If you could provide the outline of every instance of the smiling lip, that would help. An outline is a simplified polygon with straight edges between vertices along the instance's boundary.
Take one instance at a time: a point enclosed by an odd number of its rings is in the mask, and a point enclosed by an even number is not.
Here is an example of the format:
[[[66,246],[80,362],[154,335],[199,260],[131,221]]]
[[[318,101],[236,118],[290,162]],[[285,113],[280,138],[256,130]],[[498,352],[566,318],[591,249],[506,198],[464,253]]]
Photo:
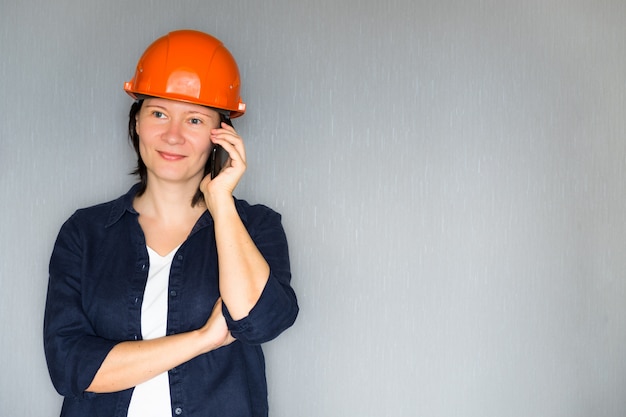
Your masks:
[[[158,153],[160,154],[163,159],[170,161],[175,161],[183,159],[184,157],[183,155],[175,154],[159,151]]]

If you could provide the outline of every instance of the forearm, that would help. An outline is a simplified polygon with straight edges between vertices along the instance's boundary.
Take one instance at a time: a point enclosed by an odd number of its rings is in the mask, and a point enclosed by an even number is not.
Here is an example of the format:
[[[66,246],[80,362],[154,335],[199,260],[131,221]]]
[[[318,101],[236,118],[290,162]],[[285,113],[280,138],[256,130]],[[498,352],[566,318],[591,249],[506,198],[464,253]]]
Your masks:
[[[221,297],[233,319],[238,320],[247,316],[258,300],[267,282],[270,271],[270,267],[256,246],[241,220],[233,202],[231,198],[217,205],[216,209],[212,213],[215,223],[215,232],[218,256],[219,276],[219,285]]]
[[[90,385],[86,391],[99,393],[114,392],[133,387],[190,360],[199,355],[229,344],[234,341],[228,330],[222,312],[222,301],[218,299],[206,324],[198,330],[149,340],[122,342],[113,347],[103,362]]]
[[[198,331],[147,340],[122,342],[115,346],[108,354],[90,385],[86,391],[100,393],[115,392],[133,387],[175,367],[189,360],[202,353],[201,337]]]

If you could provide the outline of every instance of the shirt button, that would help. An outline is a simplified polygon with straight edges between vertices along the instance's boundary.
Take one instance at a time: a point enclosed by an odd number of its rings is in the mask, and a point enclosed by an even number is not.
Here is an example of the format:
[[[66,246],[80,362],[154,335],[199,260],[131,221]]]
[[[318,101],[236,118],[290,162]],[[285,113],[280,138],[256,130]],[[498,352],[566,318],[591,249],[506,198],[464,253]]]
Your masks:
[[[177,296],[177,292],[175,290],[171,290],[173,291],[170,291],[170,295],[173,297],[176,297]]]
[[[183,260],[183,255],[178,255],[177,258],[180,262],[181,261]]]
[[[182,408],[178,407],[174,410],[174,413],[177,415],[181,415],[182,413]]]

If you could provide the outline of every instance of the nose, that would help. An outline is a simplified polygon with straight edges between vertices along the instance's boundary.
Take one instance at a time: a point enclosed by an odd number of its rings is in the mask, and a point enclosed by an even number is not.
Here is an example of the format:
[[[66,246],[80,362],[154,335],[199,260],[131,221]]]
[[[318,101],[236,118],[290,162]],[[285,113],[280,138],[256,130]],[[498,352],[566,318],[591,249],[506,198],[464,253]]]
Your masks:
[[[163,138],[168,144],[173,145],[180,144],[184,142],[184,138],[180,124],[175,121],[173,121],[168,124],[167,128],[163,134]]]

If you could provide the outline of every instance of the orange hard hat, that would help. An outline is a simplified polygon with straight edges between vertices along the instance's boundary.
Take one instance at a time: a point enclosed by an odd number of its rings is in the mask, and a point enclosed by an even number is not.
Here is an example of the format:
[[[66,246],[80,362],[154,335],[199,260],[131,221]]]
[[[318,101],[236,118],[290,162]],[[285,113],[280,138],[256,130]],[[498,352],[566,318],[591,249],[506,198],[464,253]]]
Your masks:
[[[232,119],[245,114],[246,106],[241,100],[239,70],[234,58],[221,41],[212,36],[202,32],[191,30],[179,30],[170,33],[156,40],[148,47],[139,60],[134,77],[124,85],[124,90],[135,99],[145,96],[149,96],[189,102],[227,111]]]

